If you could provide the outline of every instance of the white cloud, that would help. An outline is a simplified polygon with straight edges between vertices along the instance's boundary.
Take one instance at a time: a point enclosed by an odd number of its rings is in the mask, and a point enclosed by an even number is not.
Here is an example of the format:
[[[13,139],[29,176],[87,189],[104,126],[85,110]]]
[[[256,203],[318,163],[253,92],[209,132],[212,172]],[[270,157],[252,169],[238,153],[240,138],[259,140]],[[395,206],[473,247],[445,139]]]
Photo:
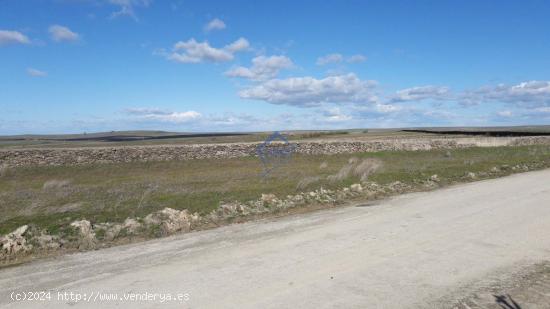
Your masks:
[[[514,85],[508,85],[502,84],[495,86],[484,86],[474,90],[470,90],[452,93],[448,87],[440,86],[426,86],[414,87],[398,91],[390,97],[389,101],[395,103],[400,102],[429,100],[442,101],[452,101],[457,102],[464,106],[471,106],[489,102],[498,103],[506,103],[524,106],[536,107],[541,106],[550,106],[550,81],[527,81]]]
[[[390,97],[390,102],[395,102],[419,101],[426,100],[448,100],[450,97],[450,92],[448,87],[436,86],[422,86],[409,88],[397,91],[396,94]]]
[[[225,73],[227,76],[244,78],[253,80],[258,81],[270,79],[276,77],[280,70],[285,69],[292,68],[294,65],[291,59],[285,56],[272,56],[268,57],[264,56],[259,56],[252,59],[252,65],[250,68],[242,67],[242,66],[234,68],[230,70]]]
[[[358,63],[365,62],[367,59],[367,57],[360,54],[355,54],[357,55],[353,55],[347,58],[346,61],[350,63]]]
[[[349,63],[358,63],[366,61],[367,59],[366,57],[360,54],[353,55],[349,57],[345,57],[341,54],[337,53],[332,53],[334,54],[329,54],[318,58],[316,62],[317,65],[324,65],[344,62],[345,61]]]
[[[336,107],[332,107],[334,108],[327,109],[322,112],[322,114],[324,117],[323,121],[332,122],[343,122],[351,120],[352,118],[351,116],[342,112],[340,108]]]
[[[57,25],[53,25],[48,28],[52,40],[57,41],[55,42],[68,41],[76,41],[80,38],[79,34],[72,31],[68,28],[64,26]]]
[[[33,68],[28,68],[27,70],[27,74],[34,77],[43,77],[47,76],[47,72],[38,70]]]
[[[361,80],[354,74],[350,73],[345,75],[331,76],[322,79],[318,79],[311,77],[296,77],[284,79],[272,79],[252,87],[239,92],[240,97],[246,99],[260,100],[275,104],[285,104],[303,107],[309,107],[319,105],[323,103],[371,103],[376,102],[378,98],[374,92],[377,84],[375,81],[365,81]]]
[[[339,63],[343,61],[345,59],[344,58],[341,54],[335,53],[331,54],[329,54],[318,58],[316,62],[317,65],[324,65],[332,63]]]
[[[198,42],[193,38],[187,41],[180,41],[175,44],[172,53],[166,56],[170,60],[182,63],[198,63],[206,61],[213,62],[224,62],[234,60],[234,53],[247,49],[249,45],[248,41],[244,38],[240,38],[234,42],[222,48],[217,48],[213,47],[206,41],[202,42]]]
[[[209,23],[205,25],[204,30],[208,32],[209,31],[218,30],[222,30],[226,28],[226,24],[221,20],[217,18],[212,19]]]
[[[234,53],[235,52],[243,51],[248,49],[250,45],[248,41],[244,38],[240,37],[242,38],[240,38],[234,42],[226,46],[225,49],[229,51]]]
[[[139,6],[140,7],[147,7],[154,1],[150,0],[108,0],[108,3],[115,5],[119,7],[119,11],[113,12],[110,17],[115,18],[122,16],[127,16],[132,18],[137,21],[137,17],[135,13],[135,7]]]
[[[376,103],[375,106],[374,105],[376,111],[380,113],[391,113],[398,112],[403,110],[404,109],[400,106],[389,104],[380,103]]]
[[[198,119],[202,117],[202,115],[195,111],[176,112],[166,111],[162,110],[153,108],[132,108],[126,110],[126,113],[135,116],[137,116],[139,120],[156,121],[160,122],[177,123],[185,123],[193,121]]]
[[[500,102],[521,105],[550,106],[550,81],[527,81],[512,86],[501,84],[493,87],[489,86],[482,87],[473,91],[467,91],[458,96],[461,103],[465,105],[474,105],[486,102]]]
[[[0,46],[4,45],[13,44],[29,44],[30,42],[29,38],[20,32],[16,31],[4,30],[0,30]]]

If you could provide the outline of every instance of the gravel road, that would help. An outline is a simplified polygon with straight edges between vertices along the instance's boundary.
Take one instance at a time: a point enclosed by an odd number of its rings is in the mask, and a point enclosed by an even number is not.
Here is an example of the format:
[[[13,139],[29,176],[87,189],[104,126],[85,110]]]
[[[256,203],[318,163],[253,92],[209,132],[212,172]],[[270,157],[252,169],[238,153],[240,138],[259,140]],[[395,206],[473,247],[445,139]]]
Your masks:
[[[497,278],[550,259],[550,169],[452,187],[431,192],[408,194],[374,204],[360,204],[301,215],[241,224],[91,252],[73,254],[0,270],[0,308],[127,308],[157,308],[162,297],[181,298],[162,303],[165,308],[443,308],[452,306],[453,301]],[[19,292],[50,291],[50,300],[12,301],[11,297],[22,297]],[[76,297],[88,298],[77,302]],[[107,296],[118,300],[104,300]]]

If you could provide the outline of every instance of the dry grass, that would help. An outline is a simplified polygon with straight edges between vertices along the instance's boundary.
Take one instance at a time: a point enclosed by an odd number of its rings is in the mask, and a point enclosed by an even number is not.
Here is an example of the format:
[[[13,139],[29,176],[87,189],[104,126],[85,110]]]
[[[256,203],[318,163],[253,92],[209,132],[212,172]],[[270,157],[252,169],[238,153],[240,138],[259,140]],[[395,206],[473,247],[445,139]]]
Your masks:
[[[330,175],[326,178],[331,182],[339,182],[351,176],[359,177],[361,181],[366,181],[368,178],[368,176],[382,167],[383,163],[380,159],[374,158],[367,158],[360,161],[355,157],[351,157],[353,158],[348,159],[348,163],[341,168],[335,175]]]
[[[52,233],[72,221],[85,218],[94,222],[122,222],[128,217],[142,216],[163,208],[188,209],[192,212],[207,213],[216,208],[221,201],[246,201],[256,199],[263,193],[272,193],[280,197],[322,187],[332,189],[348,186],[365,178],[382,184],[397,181],[413,184],[420,180],[430,179],[431,175],[438,174],[443,184],[460,179],[468,172],[488,171],[495,166],[520,164],[536,162],[550,164],[550,146],[536,146],[481,148],[471,148],[451,151],[451,156],[446,155],[448,150],[380,152],[349,155],[296,155],[286,164],[277,169],[267,177],[262,177],[262,165],[257,158],[214,159],[164,162],[141,162],[101,165],[19,168],[12,169],[0,178],[0,233],[7,232],[22,224],[33,223],[46,228]]]
[[[44,181],[43,187],[42,185],[43,190],[57,190],[68,187],[70,185],[71,181],[69,180],[57,180],[53,179],[45,182]]]

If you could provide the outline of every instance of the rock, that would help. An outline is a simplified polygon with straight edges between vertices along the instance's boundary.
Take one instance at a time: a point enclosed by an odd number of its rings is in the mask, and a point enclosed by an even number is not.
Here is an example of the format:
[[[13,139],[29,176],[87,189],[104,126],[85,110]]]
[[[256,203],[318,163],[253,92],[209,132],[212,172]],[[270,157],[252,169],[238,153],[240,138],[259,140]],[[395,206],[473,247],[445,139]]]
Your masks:
[[[477,177],[475,173],[471,172],[467,172],[466,176],[471,179],[476,179]]]
[[[247,206],[242,204],[236,203],[229,203],[225,204],[221,204],[218,209],[217,212],[220,218],[221,217],[225,217],[244,214],[248,214],[249,213],[248,208]],[[190,216],[190,221],[194,222],[200,220],[199,215],[195,213],[195,214]]]
[[[214,158],[227,158],[248,157],[256,154],[258,143],[229,143],[227,144],[174,145],[160,145],[144,148],[137,146],[111,147],[91,147],[83,149],[71,149],[67,148],[53,149],[9,149],[2,152],[2,164],[10,168],[20,166],[50,166],[96,164],[131,162],[186,160]],[[441,149],[448,151],[444,154],[447,158],[454,149],[459,149],[474,146],[478,143],[474,141],[466,144],[458,142],[453,137],[446,140],[434,140],[430,137],[407,140],[398,140],[394,139],[365,141],[326,141],[320,142],[300,141],[294,143],[294,152],[305,155],[316,154],[348,154],[370,152],[405,150],[418,150]],[[550,144],[550,137],[522,137],[515,138],[511,145],[521,145]],[[358,162],[357,158],[351,158],[348,163],[354,165]],[[0,166],[0,175],[4,174],[5,168]]]
[[[275,195],[273,194],[262,194],[260,200],[265,203],[268,204],[273,204],[276,200],[277,199]]]
[[[437,174],[435,174],[431,176],[430,179],[431,181],[435,182],[439,182],[440,180]]]
[[[353,184],[350,186],[350,190],[354,192],[358,192],[359,193],[363,191],[363,189],[361,185],[362,184]]]
[[[28,229],[28,225],[23,225],[12,232],[0,238],[0,260],[15,257],[20,254],[23,254],[28,252],[32,249],[32,245],[28,244],[26,239],[24,235]]]
[[[493,173],[497,173],[501,171],[500,170],[499,168],[495,166],[496,167],[491,168],[491,170],[489,170]]]
[[[161,221],[161,220],[160,216],[156,213],[151,213],[145,217],[143,221],[146,226],[160,225]]]
[[[12,232],[11,235],[18,237],[21,237],[28,231],[29,227],[28,225],[23,225]]]
[[[187,210],[181,210],[181,211],[170,208],[164,208],[163,210],[150,214],[144,218],[145,224],[149,226],[160,225],[163,234],[168,235],[178,231],[188,231],[190,228],[192,220],[196,220],[196,215],[190,216]]]
[[[82,220],[78,221],[73,221],[70,225],[77,230],[79,234],[78,247],[80,249],[91,249],[95,248],[96,242],[95,234],[93,231],[91,223],[87,220]]]
[[[122,225],[121,229],[126,229],[126,231],[130,234],[136,234],[140,228],[141,228],[142,224],[136,220],[132,218],[127,218]],[[114,229],[113,232],[115,232]]]
[[[114,224],[112,225],[106,229],[104,239],[107,241],[111,241],[117,238],[123,228],[124,227],[120,224]],[[129,233],[130,231],[131,227],[130,229],[129,227]]]
[[[59,242],[59,238],[48,234],[42,234],[34,239],[37,241],[39,247],[43,249],[56,249],[60,247],[61,247],[61,243]]]

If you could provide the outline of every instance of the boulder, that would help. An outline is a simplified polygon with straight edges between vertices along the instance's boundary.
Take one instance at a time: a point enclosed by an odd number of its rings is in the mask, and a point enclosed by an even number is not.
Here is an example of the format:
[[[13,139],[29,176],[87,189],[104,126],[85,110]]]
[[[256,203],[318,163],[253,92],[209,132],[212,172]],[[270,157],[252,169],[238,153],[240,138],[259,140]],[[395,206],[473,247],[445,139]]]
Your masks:
[[[275,203],[277,199],[275,195],[273,194],[262,194],[260,199],[263,203],[267,204],[271,204]]]
[[[187,210],[181,210],[181,211],[170,208],[164,208],[163,210],[150,214],[144,218],[145,224],[149,226],[160,225],[162,233],[166,235],[171,234],[178,231],[189,231],[191,224],[191,222],[198,219],[196,215],[189,215]]]
[[[23,225],[12,232],[0,238],[0,259],[10,258],[20,254],[28,252],[32,249],[32,245],[28,244],[26,239],[24,236],[28,229],[28,225]]]
[[[142,226],[142,224],[135,219],[131,218],[127,218],[122,225],[121,229],[122,228],[127,230],[126,231],[130,234],[136,234],[138,231]],[[114,231],[113,229],[113,232],[116,232],[116,227]]]
[[[78,240],[78,249],[91,249],[95,248],[96,244],[96,239],[95,234],[92,228],[90,221],[86,220],[82,220],[78,221],[71,222],[71,227],[75,228],[78,232],[79,239]]]
[[[362,184],[357,183],[356,184],[352,184],[350,187],[350,189],[352,192],[356,192],[359,193],[363,191],[363,189],[361,185]]]

